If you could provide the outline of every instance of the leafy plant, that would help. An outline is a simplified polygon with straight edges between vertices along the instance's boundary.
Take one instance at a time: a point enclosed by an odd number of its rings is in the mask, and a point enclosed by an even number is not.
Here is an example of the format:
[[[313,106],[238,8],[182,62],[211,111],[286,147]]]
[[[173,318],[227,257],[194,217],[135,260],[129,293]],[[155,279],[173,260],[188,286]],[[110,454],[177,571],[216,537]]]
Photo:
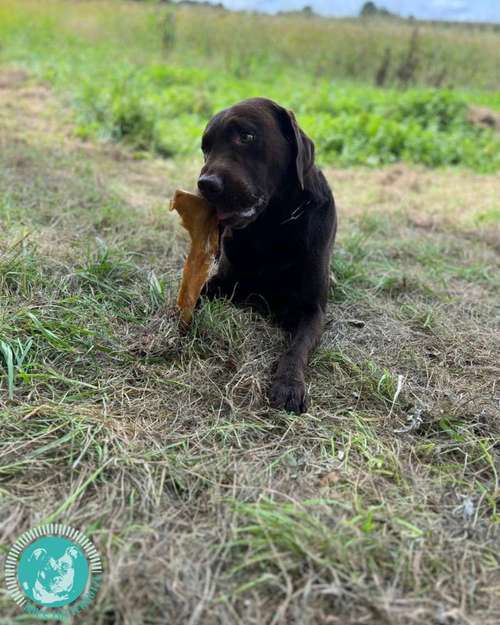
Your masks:
[[[7,377],[7,386],[9,399],[14,399],[14,388],[16,376],[19,371],[21,371],[33,344],[33,340],[30,338],[23,342],[18,337],[15,341],[8,342],[5,340],[0,340],[0,353],[3,359]]]

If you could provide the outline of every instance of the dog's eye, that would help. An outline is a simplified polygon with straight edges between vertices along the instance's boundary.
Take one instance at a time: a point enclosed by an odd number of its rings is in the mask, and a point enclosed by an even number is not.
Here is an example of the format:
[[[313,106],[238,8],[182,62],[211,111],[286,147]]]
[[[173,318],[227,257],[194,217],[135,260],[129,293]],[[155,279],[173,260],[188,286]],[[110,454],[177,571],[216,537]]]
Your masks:
[[[242,143],[247,144],[252,143],[255,139],[255,135],[251,133],[250,133],[242,132],[244,133],[240,133],[239,138]]]

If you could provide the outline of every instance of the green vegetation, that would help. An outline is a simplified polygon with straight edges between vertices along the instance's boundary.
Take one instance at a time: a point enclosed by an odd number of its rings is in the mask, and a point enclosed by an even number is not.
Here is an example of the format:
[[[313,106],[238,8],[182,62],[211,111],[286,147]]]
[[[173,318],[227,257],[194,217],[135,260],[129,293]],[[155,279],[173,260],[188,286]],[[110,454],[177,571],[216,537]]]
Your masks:
[[[403,90],[361,86],[345,82],[346,75],[361,80],[367,77],[361,69],[374,54],[372,38],[379,36],[378,28],[388,28],[389,41],[407,36],[414,50],[401,58],[398,74],[406,87],[415,82],[433,83],[411,69],[427,63],[436,69],[437,61],[415,59],[417,41],[406,26],[387,26],[283,17],[267,19],[257,16],[242,17],[215,10],[122,7],[118,4],[104,5],[100,21],[90,12],[89,5],[56,12],[60,5],[51,3],[52,12],[29,6],[23,10],[10,4],[0,16],[0,36],[4,42],[2,58],[23,62],[43,78],[70,93],[79,117],[78,135],[127,141],[138,150],[153,151],[163,156],[192,155],[199,149],[199,138],[208,118],[215,112],[248,95],[266,95],[293,109],[317,145],[319,161],[323,164],[374,166],[404,160],[429,166],[464,165],[480,171],[497,171],[500,167],[500,138],[491,130],[475,126],[467,121],[467,103],[474,97],[463,92],[425,87]],[[475,63],[469,45],[492,45],[485,72],[493,81],[500,65],[500,35],[494,32],[470,33],[464,29],[443,50],[470,54],[468,59],[451,59],[443,52],[445,66],[463,70]],[[354,50],[347,40],[338,41],[349,34],[360,48],[361,59],[351,64],[343,57]],[[87,27],[75,34],[73,27],[79,16],[87,21]],[[422,41],[423,51],[433,51],[428,41]],[[308,48],[313,40],[319,61]],[[463,46],[454,44],[464,36]],[[491,97],[482,93],[482,102]]]

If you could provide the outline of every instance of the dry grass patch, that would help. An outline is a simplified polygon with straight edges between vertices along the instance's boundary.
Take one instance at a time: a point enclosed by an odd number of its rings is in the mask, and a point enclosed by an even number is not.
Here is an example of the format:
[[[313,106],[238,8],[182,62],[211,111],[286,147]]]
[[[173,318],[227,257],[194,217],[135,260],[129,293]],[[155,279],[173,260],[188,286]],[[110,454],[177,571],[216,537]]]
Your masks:
[[[500,247],[500,216],[498,202],[498,181],[496,176],[486,176],[465,170],[450,169],[430,170],[416,166],[412,167],[399,163],[377,171],[360,169],[332,170],[328,172],[328,177],[339,198],[339,203],[343,214],[356,215],[375,212],[387,215],[395,212],[404,214],[414,227],[426,230],[435,230],[441,228],[448,232],[456,230],[473,238],[478,237]]]

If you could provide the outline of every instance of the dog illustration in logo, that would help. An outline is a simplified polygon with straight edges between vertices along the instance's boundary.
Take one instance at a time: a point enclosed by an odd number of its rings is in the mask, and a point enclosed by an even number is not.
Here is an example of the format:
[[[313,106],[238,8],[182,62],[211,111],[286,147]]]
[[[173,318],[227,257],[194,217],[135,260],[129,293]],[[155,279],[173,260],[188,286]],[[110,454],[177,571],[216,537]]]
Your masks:
[[[29,561],[36,570],[36,578],[31,590],[34,598],[44,605],[50,605],[56,602],[67,600],[73,587],[75,574],[74,563],[81,555],[76,547],[68,547],[62,556],[57,559],[48,556],[46,548],[36,548],[31,555]],[[22,584],[27,589],[27,583]]]

